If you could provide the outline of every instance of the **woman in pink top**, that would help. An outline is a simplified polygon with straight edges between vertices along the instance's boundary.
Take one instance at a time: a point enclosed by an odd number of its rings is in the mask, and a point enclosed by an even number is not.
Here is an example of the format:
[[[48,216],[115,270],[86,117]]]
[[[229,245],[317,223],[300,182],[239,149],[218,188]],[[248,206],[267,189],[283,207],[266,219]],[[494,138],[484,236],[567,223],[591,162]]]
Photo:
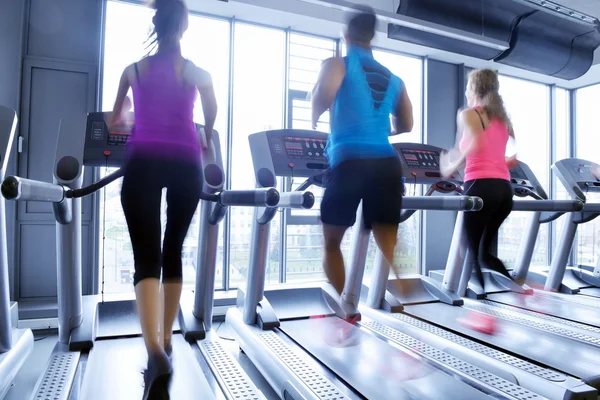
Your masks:
[[[210,75],[181,56],[180,41],[188,26],[188,9],[182,0],[155,0],[154,30],[151,37],[157,46],[157,52],[127,67],[122,75],[113,112],[113,118],[119,121],[128,102],[127,93],[130,87],[133,89],[135,126],[127,146],[129,158],[126,165],[121,194],[121,201],[129,230],[133,249],[135,266],[134,285],[144,340],[148,354],[148,367],[144,374],[145,386],[144,399],[168,398],[168,386],[172,372],[170,357],[172,349],[171,342],[172,327],[179,310],[179,302],[182,289],[182,249],[184,240],[198,204],[202,186],[202,175],[200,171],[200,140],[194,123],[193,108],[199,92],[205,119],[205,135],[209,142],[218,109]],[[167,221],[161,250],[161,200],[163,188],[167,189]],[[164,294],[164,316],[160,319],[160,281],[162,277]],[[159,325],[162,336],[159,340]]]
[[[467,88],[468,108],[459,112],[458,121],[458,148],[443,155],[441,172],[446,178],[465,165],[465,180],[464,184],[465,194],[482,198],[484,205],[482,211],[465,213],[464,222],[469,248],[476,261],[475,269],[480,285],[484,288],[484,281],[481,266],[496,271],[511,278],[503,262],[491,253],[491,245],[498,232],[501,225],[511,212],[513,203],[513,193],[510,181],[509,169],[517,164],[516,156],[505,159],[507,143],[510,137],[514,140],[514,134],[511,122],[499,93],[499,83],[497,73],[487,68],[470,72]]]

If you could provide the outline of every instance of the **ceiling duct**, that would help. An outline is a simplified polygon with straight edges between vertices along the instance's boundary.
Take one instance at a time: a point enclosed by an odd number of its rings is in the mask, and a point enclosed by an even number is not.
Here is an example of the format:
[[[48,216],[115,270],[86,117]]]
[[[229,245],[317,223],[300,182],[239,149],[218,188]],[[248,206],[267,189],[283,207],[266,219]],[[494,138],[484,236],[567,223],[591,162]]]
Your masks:
[[[511,47],[505,51],[497,51],[467,43],[463,43],[441,36],[391,23],[388,27],[388,37],[394,39],[488,60],[493,60],[511,66],[568,80],[577,78],[586,73],[592,65],[594,51],[600,44],[599,20],[547,0],[401,0],[397,11],[399,15],[450,27],[493,40],[506,41]]]
[[[497,4],[489,5],[481,0],[464,0],[460,1],[436,0],[401,0],[397,12],[400,15],[461,30],[485,39],[501,41],[506,43],[510,42],[513,30],[521,18],[533,12],[531,8],[508,0],[502,0]],[[398,24],[390,23],[388,27],[388,37],[394,39],[473,57],[488,60],[494,59],[502,54],[506,49],[496,49],[463,42]]]
[[[511,42],[511,48],[496,59],[497,62],[567,80],[575,79],[585,74],[593,63],[594,51],[600,44],[600,32],[596,24],[580,23],[566,19],[554,13],[542,12],[536,12],[522,19],[514,30]]]
[[[476,33],[465,31],[454,27],[425,20],[421,20],[410,16],[399,15],[392,12],[387,12],[383,10],[377,9],[376,12],[380,21],[397,26],[420,32],[426,35],[432,35],[436,37],[440,37],[458,43],[483,49],[490,49],[495,54],[500,53],[509,48],[508,41],[499,40]],[[303,2],[334,9],[344,12],[351,12],[356,10],[357,3],[350,2],[345,0],[299,0]]]

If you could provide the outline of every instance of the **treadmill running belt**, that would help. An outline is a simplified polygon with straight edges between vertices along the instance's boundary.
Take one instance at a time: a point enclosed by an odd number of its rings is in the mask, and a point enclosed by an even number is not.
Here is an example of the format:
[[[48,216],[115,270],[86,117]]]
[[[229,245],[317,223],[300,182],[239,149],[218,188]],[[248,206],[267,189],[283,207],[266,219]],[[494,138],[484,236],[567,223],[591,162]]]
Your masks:
[[[564,301],[547,296],[543,294],[525,295],[512,292],[505,292],[501,293],[488,294],[487,299],[493,301],[549,315],[594,326],[600,327],[600,308],[595,308],[571,302],[566,299]]]
[[[285,321],[281,322],[281,330],[342,379],[350,384],[355,390],[368,399],[387,399],[393,392],[395,400],[418,399],[445,400],[452,398],[464,400],[475,399],[491,399],[492,397],[483,393],[469,385],[392,346],[372,335],[336,317],[319,318]]]
[[[405,307],[404,312],[405,313],[462,334],[504,350],[582,379],[591,386],[600,389],[600,349],[596,347],[539,329],[529,327],[521,323],[513,321],[509,318],[498,317],[496,334],[490,335],[467,328],[456,320],[467,317],[472,311],[464,307],[451,306],[441,303],[429,303],[427,304],[413,305]],[[476,305],[480,302],[465,300],[470,305]]]
[[[104,340],[96,341],[87,363],[80,398],[87,400],[134,400],[141,399],[143,394],[143,378],[142,371],[146,368],[147,358],[143,338],[129,338],[116,340]],[[181,335],[174,335],[172,340],[173,346],[173,366],[174,372],[171,384],[170,393],[171,398],[179,400],[206,399],[214,399],[215,397],[189,345]]]

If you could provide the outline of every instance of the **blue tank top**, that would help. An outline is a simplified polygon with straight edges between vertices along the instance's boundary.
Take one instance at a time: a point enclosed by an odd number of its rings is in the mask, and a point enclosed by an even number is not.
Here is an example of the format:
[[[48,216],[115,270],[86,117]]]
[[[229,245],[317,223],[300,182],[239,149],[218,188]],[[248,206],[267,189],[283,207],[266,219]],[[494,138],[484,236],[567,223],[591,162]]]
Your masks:
[[[353,159],[376,158],[385,158],[398,156],[389,142],[390,124],[390,114],[395,111],[403,81],[374,59],[371,49],[354,46],[349,46],[347,55],[344,59],[346,67],[346,74],[332,106],[331,125],[331,133],[328,140],[327,153],[330,166],[335,166],[344,161]]]

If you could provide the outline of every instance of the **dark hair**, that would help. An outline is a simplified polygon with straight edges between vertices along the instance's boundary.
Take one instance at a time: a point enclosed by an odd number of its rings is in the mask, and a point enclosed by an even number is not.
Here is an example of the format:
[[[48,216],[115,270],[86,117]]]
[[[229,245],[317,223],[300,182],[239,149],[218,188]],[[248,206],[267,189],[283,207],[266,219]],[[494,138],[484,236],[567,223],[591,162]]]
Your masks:
[[[353,12],[349,13],[346,18],[347,28],[346,32],[349,40],[353,42],[364,43],[369,43],[375,35],[375,30],[377,23],[377,17],[373,8],[366,5],[356,5]]]
[[[183,0],[153,0],[149,5],[156,11],[152,20],[154,27],[148,38],[150,50],[154,49],[158,44],[159,48],[164,43],[174,44],[179,41],[181,32],[188,10]]]

